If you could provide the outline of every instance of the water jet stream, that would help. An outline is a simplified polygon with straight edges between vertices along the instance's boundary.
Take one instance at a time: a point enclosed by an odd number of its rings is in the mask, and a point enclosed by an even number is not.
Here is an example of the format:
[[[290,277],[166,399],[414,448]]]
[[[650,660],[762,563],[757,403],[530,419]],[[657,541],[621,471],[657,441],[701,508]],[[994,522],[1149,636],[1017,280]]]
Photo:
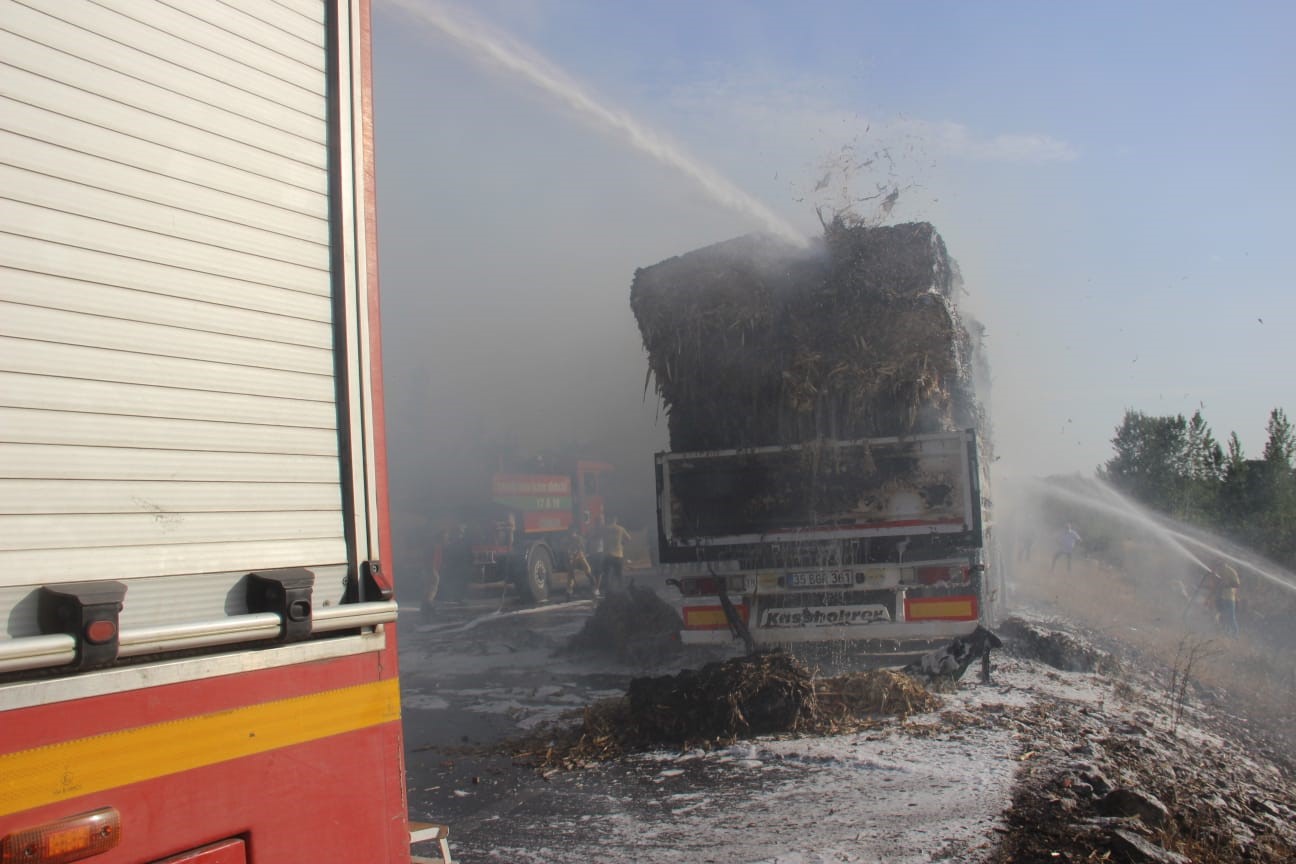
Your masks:
[[[521,77],[559,101],[598,130],[617,134],[635,149],[680,172],[694,182],[712,201],[757,220],[767,230],[799,246],[808,245],[805,236],[763,204],[709,167],[699,162],[625,112],[609,108],[595,99],[588,91],[545,60],[532,56],[520,45],[467,18],[462,12],[432,0],[384,0],[390,7],[398,7],[420,23],[431,26],[469,51],[479,60]]]
[[[1281,588],[1296,594],[1296,574],[1249,552],[1234,544],[1195,528],[1191,528],[1166,516],[1149,511],[1106,483],[1096,480],[1091,481],[1098,493],[1091,495],[1034,479],[1028,486],[1037,494],[1076,504],[1095,511],[1133,521],[1152,532],[1167,545],[1189,561],[1205,570],[1211,569],[1192,549],[1205,553],[1207,557],[1219,558],[1240,566]]]

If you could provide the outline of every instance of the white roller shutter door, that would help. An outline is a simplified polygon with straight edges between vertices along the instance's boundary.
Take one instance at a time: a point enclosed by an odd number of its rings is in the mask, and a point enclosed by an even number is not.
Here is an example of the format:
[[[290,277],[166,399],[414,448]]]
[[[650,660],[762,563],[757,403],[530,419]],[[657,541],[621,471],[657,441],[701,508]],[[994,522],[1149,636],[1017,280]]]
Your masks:
[[[275,567],[345,565],[347,557],[334,371],[334,306],[330,251],[326,32],[323,2],[256,0],[0,0],[0,606],[20,596],[19,586],[69,581],[233,574]],[[212,605],[229,602],[208,586]]]

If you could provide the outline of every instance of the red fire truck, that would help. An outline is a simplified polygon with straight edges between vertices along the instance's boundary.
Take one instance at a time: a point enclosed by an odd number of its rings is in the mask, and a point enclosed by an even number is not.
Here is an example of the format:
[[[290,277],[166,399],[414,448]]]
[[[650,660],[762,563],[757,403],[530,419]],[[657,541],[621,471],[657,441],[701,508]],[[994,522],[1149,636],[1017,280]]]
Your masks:
[[[528,602],[541,603],[548,598],[555,569],[565,571],[570,565],[567,557],[573,532],[581,535],[588,544],[605,517],[605,486],[613,465],[591,460],[575,460],[564,472],[540,469],[538,473],[517,473],[497,472],[491,476],[491,524],[479,531],[479,541],[471,546],[476,577],[482,583],[511,582]]]
[[[7,862],[401,862],[410,861],[388,526],[376,262],[368,0],[0,0],[0,186],[0,655],[0,860]]]

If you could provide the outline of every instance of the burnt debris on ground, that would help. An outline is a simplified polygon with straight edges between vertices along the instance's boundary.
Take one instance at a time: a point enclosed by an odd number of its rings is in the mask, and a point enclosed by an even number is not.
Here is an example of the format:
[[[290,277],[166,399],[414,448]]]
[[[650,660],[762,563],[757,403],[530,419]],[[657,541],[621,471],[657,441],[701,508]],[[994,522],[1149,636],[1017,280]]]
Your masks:
[[[981,327],[964,323],[956,304],[960,279],[937,231],[927,222],[868,228],[839,218],[826,225],[823,238],[805,250],[771,237],[752,235],[709,246],[636,271],[630,299],[649,356],[649,369],[667,410],[671,449],[682,451],[797,444],[824,438],[837,440],[941,431],[983,425],[972,387],[972,370],[980,361]]]
[[[1012,617],[1001,628],[1009,654],[1041,661],[1064,671],[1092,673],[1107,686],[1107,702],[1052,699],[1004,716],[1019,734],[1022,765],[1006,821],[1003,844],[991,864],[1038,861],[1106,861],[1163,864],[1247,862],[1273,864],[1296,861],[1296,799],[1290,760],[1276,756],[1262,744],[1266,731],[1231,715],[1192,688],[1174,688],[1175,670],[1164,669],[1157,658],[1071,623],[1064,633],[1041,621]],[[1180,678],[1193,671],[1179,668]]]
[[[1061,631],[1049,629],[1017,617],[1011,617],[999,623],[998,632],[1005,642],[1006,650],[1015,655],[1037,660],[1062,671],[1079,672],[1099,672],[1108,673],[1117,671],[1119,664],[1109,653],[1088,642]]]
[[[515,758],[543,770],[570,769],[632,753],[661,748],[712,748],[726,745],[738,739],[773,734],[840,734],[865,728],[885,717],[901,717],[935,710],[941,702],[909,675],[887,670],[851,673],[830,678],[818,678],[794,657],[779,653],[764,653],[717,662],[673,675],[633,679],[625,696],[598,702],[586,708],[578,724],[548,728],[506,746]]]
[[[1296,860],[1296,802],[1282,773],[1254,762],[1238,746],[1203,736],[1175,735],[1151,713],[1136,714],[1136,721],[1113,724],[1105,713],[1085,704],[1059,700],[1031,707],[1012,721],[1021,729],[1024,766],[1006,819],[1005,838],[995,863],[1043,861],[1072,862],[1089,861],[1148,862],[1155,864],[1230,864],[1236,862],[1283,864]]]

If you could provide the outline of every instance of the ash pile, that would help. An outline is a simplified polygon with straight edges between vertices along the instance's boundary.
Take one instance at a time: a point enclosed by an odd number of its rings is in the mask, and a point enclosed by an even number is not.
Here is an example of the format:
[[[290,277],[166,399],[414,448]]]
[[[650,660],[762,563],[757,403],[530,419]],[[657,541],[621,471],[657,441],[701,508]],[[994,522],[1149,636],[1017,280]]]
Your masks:
[[[632,582],[624,592],[610,591],[564,649],[566,653],[583,655],[598,654],[613,657],[620,662],[635,666],[645,667],[669,660],[683,650],[678,635],[684,626],[679,613],[651,590],[637,586]]]
[[[962,279],[938,232],[928,222],[869,228],[838,217],[825,225],[824,236],[805,249],[766,235],[750,235],[699,249],[636,271],[630,301],[649,356],[649,372],[666,407],[672,451],[687,451],[797,444],[823,438],[840,440],[945,431],[984,425],[972,383],[980,364],[981,326],[967,323],[956,307]]]

